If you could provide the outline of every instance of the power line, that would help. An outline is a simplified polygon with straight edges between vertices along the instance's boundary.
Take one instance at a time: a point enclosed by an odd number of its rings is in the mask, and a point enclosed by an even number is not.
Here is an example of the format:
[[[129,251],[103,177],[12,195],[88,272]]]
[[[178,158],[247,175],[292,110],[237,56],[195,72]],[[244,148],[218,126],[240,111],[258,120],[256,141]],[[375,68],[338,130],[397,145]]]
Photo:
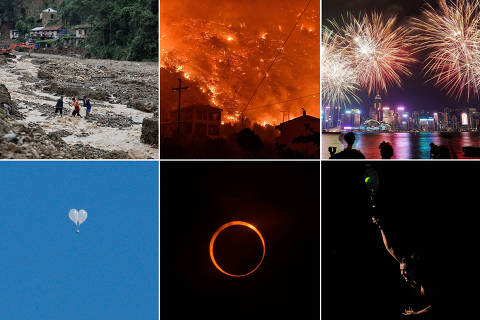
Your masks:
[[[248,107],[250,103],[256,94],[258,89],[265,79],[274,63],[275,63],[281,52],[283,52],[286,43],[289,39],[298,24],[303,16],[303,15],[307,9],[311,1],[312,0],[308,0],[302,12],[298,18],[295,24],[291,30],[287,37],[284,41],[281,48],[278,51],[274,59],[271,64],[270,64],[263,77],[256,87],[253,93],[244,109],[243,108],[242,113],[244,113]]]

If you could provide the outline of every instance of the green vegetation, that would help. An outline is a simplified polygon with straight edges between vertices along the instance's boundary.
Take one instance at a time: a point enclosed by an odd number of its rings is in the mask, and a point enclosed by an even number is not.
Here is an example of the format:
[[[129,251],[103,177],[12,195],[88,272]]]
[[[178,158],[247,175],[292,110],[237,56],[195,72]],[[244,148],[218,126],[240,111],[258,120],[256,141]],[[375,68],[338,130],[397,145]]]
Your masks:
[[[122,60],[158,60],[158,0],[112,0],[108,1],[88,0],[64,0],[59,6],[59,12],[65,25],[72,26],[80,24],[87,24],[92,27],[87,30],[86,53],[91,56],[102,58],[110,58]]]
[[[159,5],[158,0],[107,0],[103,1],[93,0],[65,0],[56,6],[53,0],[44,0],[44,8],[51,7],[57,10],[64,27],[73,32],[73,27],[77,25],[87,25],[86,41],[84,45],[86,54],[91,57],[141,61],[146,60],[158,60],[158,19]],[[30,1],[20,0],[10,0],[8,1],[0,1],[0,18],[3,23],[8,23],[10,28],[16,28],[20,34],[19,41],[23,41],[25,37],[32,28],[39,26],[37,22],[38,16],[27,16],[27,10],[25,9]],[[52,25],[59,21],[53,21],[48,24]]]

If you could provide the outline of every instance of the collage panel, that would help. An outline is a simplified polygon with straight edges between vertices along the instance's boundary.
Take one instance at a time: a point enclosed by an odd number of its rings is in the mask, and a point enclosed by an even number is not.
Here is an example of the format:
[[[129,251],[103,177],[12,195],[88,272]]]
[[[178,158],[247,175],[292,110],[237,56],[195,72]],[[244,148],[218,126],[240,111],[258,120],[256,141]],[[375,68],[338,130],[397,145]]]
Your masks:
[[[225,0],[179,0],[161,2],[160,33],[160,150],[162,159],[320,159],[320,1],[316,0],[239,0],[235,1]]]
[[[473,187],[480,178],[477,170],[478,164],[472,161],[463,163],[402,161],[392,164],[381,162],[337,162],[329,161],[322,164],[322,319],[345,319],[368,313],[368,319],[416,319],[467,318],[477,311],[477,297],[472,289],[478,286],[477,268],[474,256],[478,246],[477,189]]]
[[[360,1],[342,0],[338,1],[324,0],[322,4],[322,53],[321,62],[322,108],[322,159],[480,159],[479,126],[480,122],[479,95],[479,55],[478,46],[480,31],[480,10],[478,0],[436,0],[432,1],[420,0],[401,1],[365,0]]]
[[[76,0],[51,0],[47,1],[14,0],[0,2],[0,159],[158,159],[159,117],[159,4],[157,0],[108,1]]]
[[[0,207],[1,217],[0,270],[1,298],[0,319],[157,319],[159,306],[158,249],[158,215],[159,207],[158,190],[158,162],[74,162],[2,161],[0,165]]]
[[[320,269],[319,162],[169,162],[161,161],[160,262],[160,318],[165,319],[184,319],[197,318],[222,319],[228,318],[239,319],[318,319],[320,315]]]

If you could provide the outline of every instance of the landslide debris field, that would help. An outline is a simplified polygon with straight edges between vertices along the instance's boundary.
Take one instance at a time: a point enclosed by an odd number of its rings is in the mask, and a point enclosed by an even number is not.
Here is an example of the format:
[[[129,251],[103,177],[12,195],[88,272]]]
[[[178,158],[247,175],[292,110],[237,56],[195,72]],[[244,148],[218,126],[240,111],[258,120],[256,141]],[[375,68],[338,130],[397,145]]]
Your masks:
[[[86,59],[56,55],[15,53],[15,57],[0,56],[0,158],[18,159],[23,158],[67,159],[120,159],[124,158],[139,159],[158,158],[158,63]],[[72,97],[82,98],[89,97],[92,105],[92,116],[85,119],[85,108],[80,100],[82,118],[72,117]],[[62,94],[64,98],[63,117],[54,114],[56,101]]]

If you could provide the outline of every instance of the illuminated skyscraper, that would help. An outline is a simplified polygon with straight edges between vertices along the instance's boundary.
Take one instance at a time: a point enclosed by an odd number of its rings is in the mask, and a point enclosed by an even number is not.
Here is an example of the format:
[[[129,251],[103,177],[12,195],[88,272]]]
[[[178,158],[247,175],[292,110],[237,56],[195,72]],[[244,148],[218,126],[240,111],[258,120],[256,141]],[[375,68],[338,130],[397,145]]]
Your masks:
[[[353,119],[353,126],[357,128],[360,127],[361,123],[361,113],[360,109],[352,109]]]
[[[383,107],[382,117],[381,117],[379,121],[382,121],[386,123],[391,124],[390,117],[390,108],[388,107]]]
[[[378,121],[382,121],[383,120],[382,117],[382,100],[381,96],[377,93],[377,94],[375,97],[374,104],[374,108],[377,115],[377,119]]]

